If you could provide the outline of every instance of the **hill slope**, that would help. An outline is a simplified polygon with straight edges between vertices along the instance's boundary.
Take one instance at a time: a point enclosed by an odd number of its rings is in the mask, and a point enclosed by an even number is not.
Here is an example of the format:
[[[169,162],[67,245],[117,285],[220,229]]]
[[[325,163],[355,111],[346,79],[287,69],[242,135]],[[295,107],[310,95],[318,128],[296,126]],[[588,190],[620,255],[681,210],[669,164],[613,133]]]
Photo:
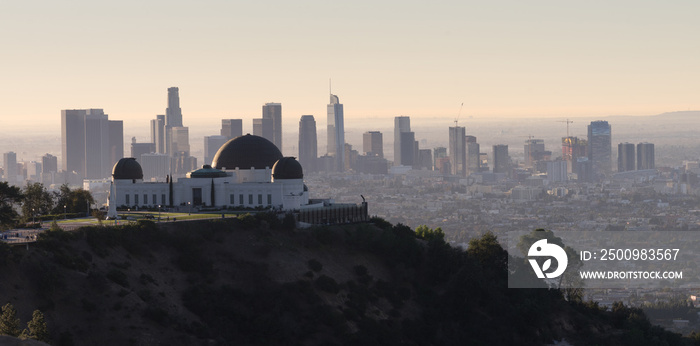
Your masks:
[[[263,214],[236,219],[184,222],[161,225],[146,222],[130,226],[85,228],[75,232],[51,232],[43,236],[35,247],[29,249],[0,247],[0,265],[4,276],[0,283],[0,295],[15,306],[24,322],[35,308],[44,311],[55,345],[136,345],[355,344],[360,345],[541,344],[563,339],[576,344],[640,344],[644,342],[681,343],[680,337],[649,325],[641,312],[621,307],[610,313],[581,303],[566,303],[559,291],[540,289],[507,289],[506,266],[507,255],[491,235],[472,241],[468,252],[450,248],[438,234],[422,234],[420,240],[408,226],[393,226],[379,219],[372,223],[294,230],[285,229],[276,218]]]

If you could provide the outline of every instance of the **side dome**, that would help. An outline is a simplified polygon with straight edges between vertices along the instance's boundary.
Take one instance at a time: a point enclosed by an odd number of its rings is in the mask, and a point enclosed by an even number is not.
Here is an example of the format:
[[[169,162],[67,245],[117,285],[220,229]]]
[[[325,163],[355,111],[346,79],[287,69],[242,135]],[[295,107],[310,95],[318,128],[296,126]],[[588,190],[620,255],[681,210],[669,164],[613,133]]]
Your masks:
[[[187,173],[186,176],[188,178],[210,178],[227,177],[226,172],[212,168],[210,165],[203,165],[203,168]]]
[[[280,179],[303,179],[303,170],[301,164],[293,157],[283,157],[277,161],[274,165],[272,169],[272,175],[275,180]]]
[[[243,169],[252,169],[250,168],[263,169],[266,167],[273,167],[276,161],[284,157],[279,149],[271,142],[263,137],[247,134],[244,136],[237,137],[228,141],[218,150],[213,159],[212,167],[220,170],[223,169],[232,170],[236,168]]]
[[[135,158],[122,158],[113,166],[112,175],[113,179],[119,180],[120,179],[125,179],[132,180],[136,179],[141,180],[143,179],[143,173],[142,168]]]

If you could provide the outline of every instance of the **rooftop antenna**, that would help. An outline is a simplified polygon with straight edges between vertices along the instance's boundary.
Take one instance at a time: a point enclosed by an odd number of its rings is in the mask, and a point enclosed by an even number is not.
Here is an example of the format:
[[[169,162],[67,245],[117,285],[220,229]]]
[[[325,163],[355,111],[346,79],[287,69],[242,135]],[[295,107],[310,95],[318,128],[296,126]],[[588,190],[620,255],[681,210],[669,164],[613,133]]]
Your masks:
[[[566,136],[568,139],[569,135],[569,124],[573,123],[573,121],[572,121],[567,118],[566,120],[561,120],[557,122],[565,122],[567,126],[567,136]]]
[[[455,127],[458,127],[458,120],[461,114],[461,113],[463,106],[463,101],[460,106],[460,108],[457,116],[455,120],[454,119]]]

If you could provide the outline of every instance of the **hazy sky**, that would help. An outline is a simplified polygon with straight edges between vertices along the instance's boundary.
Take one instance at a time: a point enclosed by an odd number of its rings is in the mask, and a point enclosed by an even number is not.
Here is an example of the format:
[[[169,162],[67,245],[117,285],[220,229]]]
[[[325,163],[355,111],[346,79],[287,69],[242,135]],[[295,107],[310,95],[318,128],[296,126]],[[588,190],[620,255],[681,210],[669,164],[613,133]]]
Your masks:
[[[21,122],[59,127],[60,109],[102,107],[112,118],[125,120],[125,127],[148,126],[148,120],[164,112],[168,86],[179,86],[185,126],[206,122],[218,127],[219,118],[259,118],[263,102],[282,102],[286,126],[296,127],[301,114],[315,114],[320,129],[324,128],[329,78],[333,78],[333,90],[345,105],[346,122],[363,121],[375,116],[390,124],[394,115],[453,118],[464,101],[463,117],[550,116],[591,116],[615,114],[645,115],[677,110],[700,109],[700,23],[700,1],[537,1],[342,1],[129,1],[25,1],[1,0],[0,13],[0,128],[11,129]]]

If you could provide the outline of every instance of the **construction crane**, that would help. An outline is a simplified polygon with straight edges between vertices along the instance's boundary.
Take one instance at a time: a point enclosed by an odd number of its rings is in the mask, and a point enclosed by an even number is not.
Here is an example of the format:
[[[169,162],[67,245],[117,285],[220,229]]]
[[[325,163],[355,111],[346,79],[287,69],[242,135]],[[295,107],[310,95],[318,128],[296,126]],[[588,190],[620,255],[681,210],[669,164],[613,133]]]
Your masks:
[[[556,122],[565,122],[567,126],[567,134],[566,136],[568,139],[569,135],[569,124],[573,123],[573,121],[572,121],[567,118],[566,120],[560,120]]]
[[[454,119],[455,127],[459,126],[458,125],[458,120],[461,114],[462,109],[463,107],[463,103],[461,103],[459,111],[457,116],[455,120]]]

